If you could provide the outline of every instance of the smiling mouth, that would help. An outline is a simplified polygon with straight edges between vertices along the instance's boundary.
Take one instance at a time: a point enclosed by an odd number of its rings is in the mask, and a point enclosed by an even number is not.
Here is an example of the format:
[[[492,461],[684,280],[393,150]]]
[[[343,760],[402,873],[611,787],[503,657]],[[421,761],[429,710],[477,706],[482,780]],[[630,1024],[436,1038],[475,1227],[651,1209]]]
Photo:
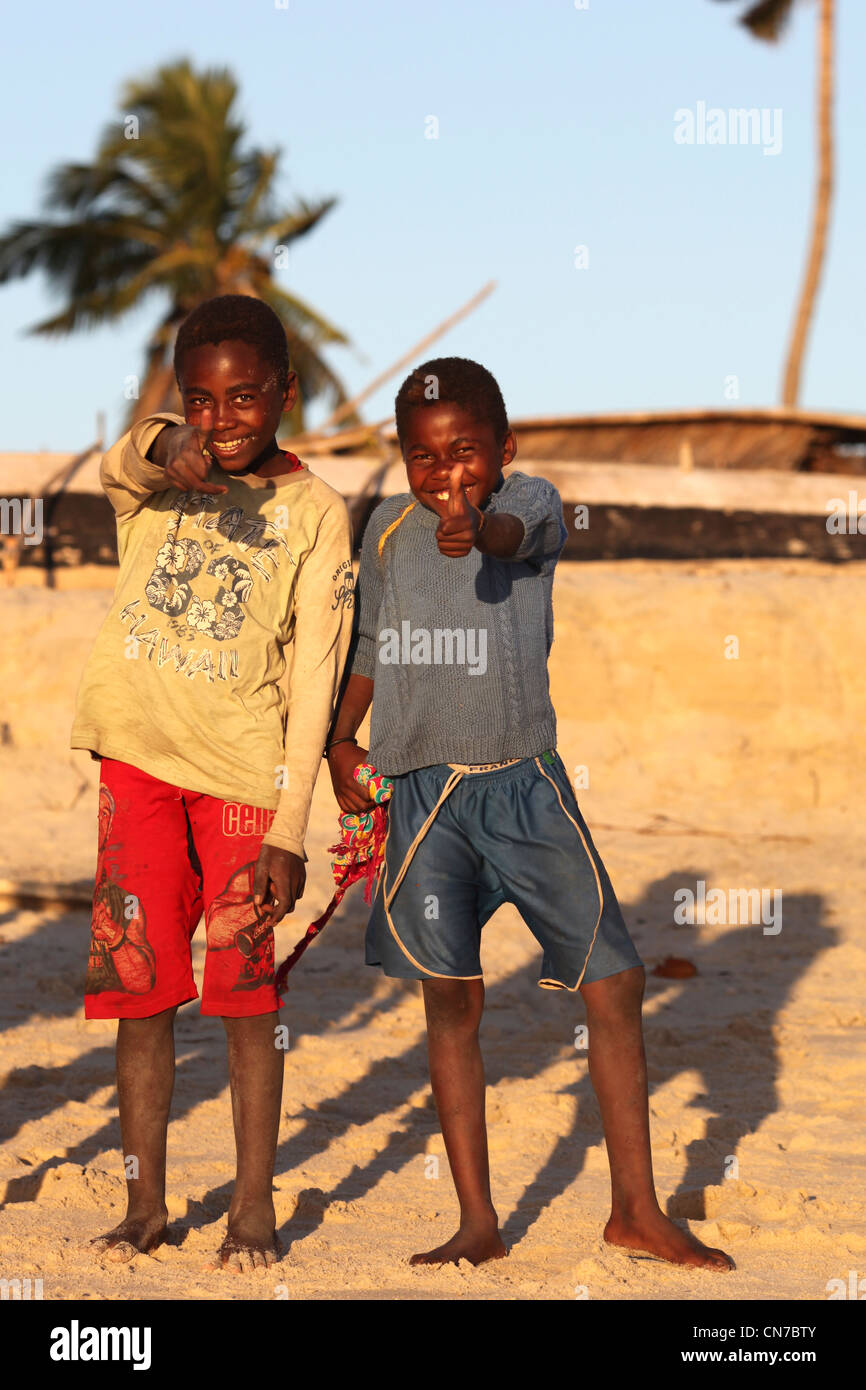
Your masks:
[[[441,490],[427,489],[428,495],[432,496],[439,501],[447,501],[450,496],[450,489],[446,488]],[[468,484],[464,484],[461,489],[465,495],[475,486],[474,482]]]
[[[221,443],[211,439],[209,447],[219,456],[228,457],[235,455],[247,444],[253,440],[254,436],[248,436],[238,439]]]

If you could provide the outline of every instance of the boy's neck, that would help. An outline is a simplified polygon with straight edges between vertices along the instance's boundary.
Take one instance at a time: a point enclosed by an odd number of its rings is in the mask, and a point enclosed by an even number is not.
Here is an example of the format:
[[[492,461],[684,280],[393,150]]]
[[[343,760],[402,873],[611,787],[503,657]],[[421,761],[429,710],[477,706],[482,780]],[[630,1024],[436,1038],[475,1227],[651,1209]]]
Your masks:
[[[291,460],[295,457],[280,450],[274,438],[262,453],[245,468],[234,471],[230,476],[237,477],[243,477],[253,474],[259,477],[268,478],[283,475],[294,471],[296,465]]]

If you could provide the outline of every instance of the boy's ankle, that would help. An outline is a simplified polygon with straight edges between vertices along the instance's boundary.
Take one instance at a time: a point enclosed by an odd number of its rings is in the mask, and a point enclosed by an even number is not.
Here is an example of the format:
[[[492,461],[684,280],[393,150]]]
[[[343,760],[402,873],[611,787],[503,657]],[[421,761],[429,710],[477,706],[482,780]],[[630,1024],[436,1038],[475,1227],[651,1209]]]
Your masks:
[[[660,1214],[664,1215],[654,1192],[635,1198],[620,1198],[611,1203],[611,1220],[630,1224],[636,1221]]]
[[[135,1201],[128,1201],[127,1209],[125,1217],[125,1221],[136,1221],[147,1220],[158,1216],[167,1221],[168,1211],[164,1194],[153,1194],[152,1196],[136,1197]]]
[[[465,1209],[461,1208],[460,1215],[460,1222],[461,1228],[490,1228],[498,1231],[498,1215],[492,1203],[481,1206]]]
[[[272,1193],[262,1193],[257,1195],[235,1194],[231,1201],[228,1213],[228,1221],[234,1221],[248,1214],[259,1215],[263,1213],[273,1213],[275,1218],[275,1210]]]

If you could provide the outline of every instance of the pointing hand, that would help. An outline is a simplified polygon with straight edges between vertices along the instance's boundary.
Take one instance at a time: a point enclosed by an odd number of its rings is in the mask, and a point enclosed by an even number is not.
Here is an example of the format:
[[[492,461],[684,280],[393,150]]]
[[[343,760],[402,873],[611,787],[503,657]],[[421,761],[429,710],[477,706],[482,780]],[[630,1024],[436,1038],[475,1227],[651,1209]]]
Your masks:
[[[199,422],[196,426],[186,425],[176,427],[167,432],[165,474],[171,483],[184,490],[212,494],[225,494],[227,486],[209,482],[208,478],[213,462],[209,447],[213,432],[213,412],[210,406],[201,410]]]

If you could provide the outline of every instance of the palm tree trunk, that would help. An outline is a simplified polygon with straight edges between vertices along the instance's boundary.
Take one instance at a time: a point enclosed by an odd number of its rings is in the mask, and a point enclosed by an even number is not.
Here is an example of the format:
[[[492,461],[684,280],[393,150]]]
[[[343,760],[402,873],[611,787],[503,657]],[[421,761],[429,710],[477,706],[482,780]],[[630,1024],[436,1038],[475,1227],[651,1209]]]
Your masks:
[[[818,122],[818,174],[815,195],[811,242],[804,281],[790,342],[783,380],[782,403],[786,406],[795,406],[798,401],[804,353],[824,261],[833,185],[833,118],[834,76],[833,48],[834,32],[834,0],[821,0],[818,18],[819,34],[819,73],[817,110]]]

